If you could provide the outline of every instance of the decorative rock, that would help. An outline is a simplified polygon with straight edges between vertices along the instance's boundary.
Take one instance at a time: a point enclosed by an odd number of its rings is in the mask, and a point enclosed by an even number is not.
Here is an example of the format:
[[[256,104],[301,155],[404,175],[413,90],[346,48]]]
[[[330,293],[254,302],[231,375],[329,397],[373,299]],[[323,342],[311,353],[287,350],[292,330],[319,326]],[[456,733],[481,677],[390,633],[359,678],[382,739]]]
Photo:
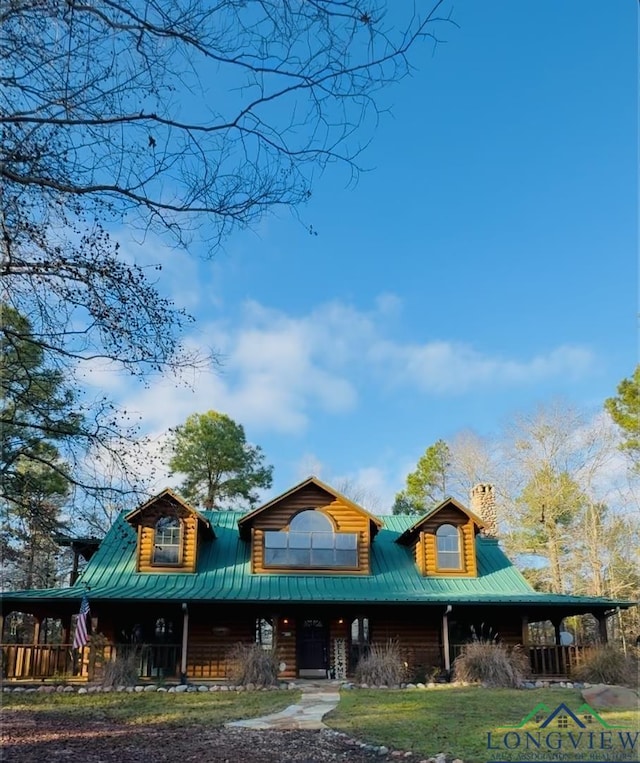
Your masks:
[[[176,693],[178,687],[174,686],[172,686],[168,688],[168,693]]]
[[[567,680],[566,685],[565,683],[566,688],[570,689],[574,688],[574,684],[572,682],[568,681]]]
[[[224,691],[229,691],[229,687],[226,685],[221,685],[220,687],[220,691],[226,692]]]
[[[140,685],[136,685],[134,688],[134,690],[136,693],[140,693],[144,691],[145,689],[145,687]]]
[[[408,751],[404,753],[404,757],[407,758],[414,756],[412,751]]]
[[[415,686],[419,689],[423,689],[427,688],[425,684],[421,682],[417,682]]]
[[[290,683],[287,685],[287,689],[290,690],[296,690],[297,688],[295,684],[296,683]]]
[[[56,687],[56,692],[61,693],[64,691],[64,686],[60,685]],[[23,689],[19,688],[21,689],[17,689],[14,691],[24,691],[24,689]]]
[[[118,685],[115,690],[117,691],[115,692],[121,693],[125,691],[126,690],[126,686],[124,685]]]
[[[254,683],[249,682],[246,686],[247,687],[238,687],[239,689],[242,688],[246,688],[247,691],[252,691],[256,689],[256,687]]]
[[[83,687],[80,687],[78,690],[78,694],[87,694],[88,692],[87,688]]]
[[[209,687],[205,685],[201,685],[197,687],[197,691],[202,693],[207,692],[209,691]]]
[[[149,685],[144,687],[144,692],[157,692],[158,687],[156,686],[158,685]]]
[[[377,751],[378,756],[383,756],[387,755],[389,751],[387,747],[385,746],[380,746]]]
[[[37,689],[35,688],[27,688],[26,691],[26,693],[36,693],[37,691]]]
[[[436,686],[435,682],[430,682],[427,684],[427,688],[435,688]]]
[[[126,692],[129,693],[133,693],[134,691],[134,687],[130,686],[127,686],[126,688]]]
[[[70,686],[65,686],[63,690],[64,693],[70,693],[74,692],[74,687]]]
[[[535,688],[543,688],[544,684],[544,682],[540,680],[536,680],[535,683]]]
[[[453,763],[465,763],[460,759],[454,759]]]
[[[168,692],[168,689],[165,687],[158,687],[157,691],[160,692],[164,692],[164,693]]]
[[[361,683],[360,686],[361,689],[368,689],[369,687],[370,686],[366,683]]]
[[[638,707],[638,694],[630,688],[619,686],[612,686],[604,684],[598,684],[582,691],[582,695],[585,701],[591,706],[595,708],[625,708],[634,709]]]
[[[217,685],[211,685],[209,688],[209,692],[215,692],[219,691],[220,687]]]
[[[197,687],[193,686],[188,686],[187,688],[187,692],[190,693],[195,693],[198,691]]]
[[[435,757],[435,763],[446,763],[446,757],[444,753],[438,753]]]
[[[101,690],[105,693],[110,693],[113,691],[113,687],[109,686],[105,687]]]
[[[395,750],[391,753],[391,757],[396,758],[404,757],[403,756],[403,752],[399,750]]]

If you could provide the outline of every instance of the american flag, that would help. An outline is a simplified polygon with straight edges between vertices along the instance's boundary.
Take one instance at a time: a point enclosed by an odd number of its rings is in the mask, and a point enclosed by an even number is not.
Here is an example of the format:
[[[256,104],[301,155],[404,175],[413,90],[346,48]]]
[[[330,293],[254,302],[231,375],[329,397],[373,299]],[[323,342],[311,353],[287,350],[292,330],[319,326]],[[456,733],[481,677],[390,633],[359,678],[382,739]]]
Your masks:
[[[88,642],[87,617],[90,611],[89,603],[86,595],[83,595],[77,620],[73,643],[73,649],[81,649]]]

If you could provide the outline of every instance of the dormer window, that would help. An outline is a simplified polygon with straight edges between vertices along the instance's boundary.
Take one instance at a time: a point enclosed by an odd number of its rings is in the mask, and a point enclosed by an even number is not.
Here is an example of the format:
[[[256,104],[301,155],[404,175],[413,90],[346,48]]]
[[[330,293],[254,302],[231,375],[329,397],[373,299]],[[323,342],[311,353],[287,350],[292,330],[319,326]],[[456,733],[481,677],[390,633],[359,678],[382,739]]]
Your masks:
[[[460,533],[458,528],[450,524],[443,524],[436,530],[436,536],[437,566],[439,570],[460,570],[462,566],[461,562],[460,541]]]
[[[168,516],[163,516],[156,522],[154,530],[154,540],[152,564],[160,566],[176,566],[181,564],[182,558],[182,523],[178,517]]]
[[[288,531],[264,531],[264,563],[266,567],[315,568],[358,568],[358,533],[337,533],[330,518],[323,513],[309,508],[298,514],[291,520]]]

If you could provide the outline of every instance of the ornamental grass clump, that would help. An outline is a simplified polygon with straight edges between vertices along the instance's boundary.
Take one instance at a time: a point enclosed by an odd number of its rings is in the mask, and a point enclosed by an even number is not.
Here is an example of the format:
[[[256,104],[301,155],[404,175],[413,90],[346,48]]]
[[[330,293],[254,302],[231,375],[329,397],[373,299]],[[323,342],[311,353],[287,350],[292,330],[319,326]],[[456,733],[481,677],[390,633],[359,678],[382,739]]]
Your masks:
[[[476,640],[465,645],[453,665],[453,673],[455,680],[473,683],[478,682],[490,687],[499,688],[518,688],[529,671],[528,659],[517,646],[510,649],[495,641]]]
[[[385,644],[373,644],[368,653],[360,659],[355,670],[355,676],[356,682],[366,684],[370,686],[399,686],[406,676],[407,665],[400,651],[398,643],[394,641],[389,641]]]
[[[227,676],[234,685],[246,686],[250,684],[263,688],[278,685],[278,678],[279,662],[275,651],[270,649],[264,649],[261,645],[237,643],[232,647],[227,656]]]
[[[631,651],[626,655],[613,645],[602,645],[591,649],[584,655],[584,661],[573,669],[571,677],[575,680],[594,683],[614,684],[638,687],[638,654]]]
[[[132,686],[137,685],[139,678],[139,670],[143,655],[141,648],[137,647],[126,649],[122,649],[120,654],[114,659],[104,664],[101,684],[103,687]]]

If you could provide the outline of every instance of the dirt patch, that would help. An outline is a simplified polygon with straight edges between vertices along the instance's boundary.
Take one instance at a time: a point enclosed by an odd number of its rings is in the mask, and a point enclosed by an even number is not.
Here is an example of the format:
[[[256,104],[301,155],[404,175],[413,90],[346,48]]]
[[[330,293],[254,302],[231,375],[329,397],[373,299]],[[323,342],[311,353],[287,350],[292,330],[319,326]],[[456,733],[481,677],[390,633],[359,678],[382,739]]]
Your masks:
[[[392,760],[388,756],[360,748],[348,740],[318,731],[257,731],[245,729],[207,728],[198,727],[176,728],[157,726],[134,726],[107,721],[79,721],[58,713],[40,713],[36,715],[22,710],[6,710],[2,713],[1,732],[3,763],[36,763],[75,759],[87,763],[156,763],[207,763],[211,761],[231,763],[333,763],[339,761],[354,763]]]

